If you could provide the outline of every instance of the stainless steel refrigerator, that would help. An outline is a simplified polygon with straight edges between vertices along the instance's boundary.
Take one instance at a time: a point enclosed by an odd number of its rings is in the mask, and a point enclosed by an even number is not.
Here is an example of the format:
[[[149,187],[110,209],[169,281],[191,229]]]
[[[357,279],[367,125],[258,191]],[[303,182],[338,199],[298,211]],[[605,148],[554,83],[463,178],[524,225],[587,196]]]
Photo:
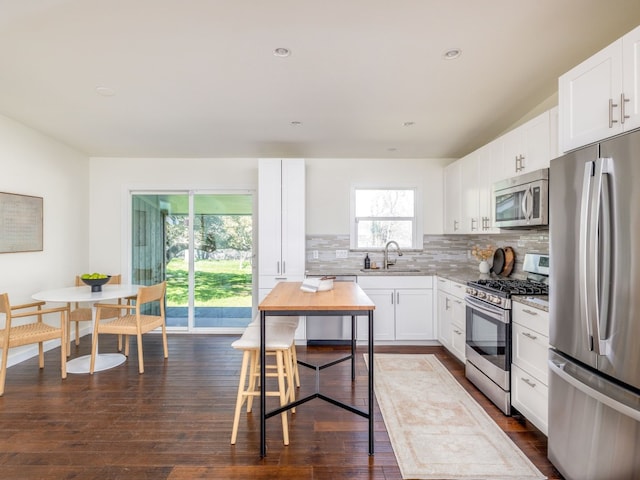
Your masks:
[[[550,357],[548,458],[568,480],[640,479],[640,132],[633,132],[576,151],[551,161],[550,176]]]

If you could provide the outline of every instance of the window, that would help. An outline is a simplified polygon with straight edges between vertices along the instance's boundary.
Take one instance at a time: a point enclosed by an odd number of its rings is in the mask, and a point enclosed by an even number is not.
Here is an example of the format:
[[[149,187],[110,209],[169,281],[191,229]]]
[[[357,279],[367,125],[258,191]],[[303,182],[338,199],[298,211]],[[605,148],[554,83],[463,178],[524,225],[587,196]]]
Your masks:
[[[357,188],[352,189],[352,210],[351,249],[382,249],[388,241],[395,240],[402,248],[415,249],[422,249],[422,229],[419,223],[418,201],[419,193],[415,188],[398,188],[394,189],[372,188]]]

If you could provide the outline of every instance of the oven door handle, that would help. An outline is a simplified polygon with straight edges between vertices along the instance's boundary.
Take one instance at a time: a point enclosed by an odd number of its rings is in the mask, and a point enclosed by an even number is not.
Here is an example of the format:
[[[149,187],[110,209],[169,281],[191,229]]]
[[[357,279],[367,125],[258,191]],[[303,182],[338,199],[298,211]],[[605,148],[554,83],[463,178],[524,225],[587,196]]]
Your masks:
[[[477,310],[494,319],[502,323],[509,324],[509,318],[507,313],[506,315],[506,311],[496,307],[493,307],[479,300],[477,300],[472,297],[466,297],[466,303],[467,307]]]

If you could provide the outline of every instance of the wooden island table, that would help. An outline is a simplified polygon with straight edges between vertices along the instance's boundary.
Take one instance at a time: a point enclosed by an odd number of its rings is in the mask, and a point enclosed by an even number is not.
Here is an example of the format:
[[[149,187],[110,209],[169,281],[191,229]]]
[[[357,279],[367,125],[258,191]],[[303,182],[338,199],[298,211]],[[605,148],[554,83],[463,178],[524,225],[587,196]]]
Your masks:
[[[266,454],[266,419],[313,399],[319,398],[368,419],[369,423],[369,456],[374,454],[373,404],[374,386],[373,312],[376,306],[356,282],[334,282],[333,290],[313,292],[305,292],[300,289],[301,282],[279,282],[259,305],[260,319],[260,357],[262,366],[266,365],[265,337],[266,325],[269,316],[304,316],[309,317],[330,315],[351,316],[351,354],[323,365],[312,365],[302,361],[297,362],[301,365],[316,370],[316,392],[272,411],[266,412],[266,371],[263,367],[260,372],[261,438],[260,454],[263,458]],[[355,381],[355,363],[356,341],[355,317],[364,315],[368,316],[368,411],[364,411],[322,394],[319,390],[319,376],[321,370],[346,360],[351,360],[352,380]]]

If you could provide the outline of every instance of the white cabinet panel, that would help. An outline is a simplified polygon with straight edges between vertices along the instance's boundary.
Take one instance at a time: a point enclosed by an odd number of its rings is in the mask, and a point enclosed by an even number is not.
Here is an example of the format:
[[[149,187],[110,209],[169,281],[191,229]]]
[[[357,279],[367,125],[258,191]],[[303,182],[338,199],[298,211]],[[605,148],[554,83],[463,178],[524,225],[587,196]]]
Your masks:
[[[435,339],[433,316],[433,291],[425,289],[400,289],[396,291],[396,327],[395,336],[396,340],[416,340]]]
[[[623,75],[624,101],[624,115],[630,118],[624,118],[624,129],[627,131],[640,127],[640,26],[623,37]]]
[[[576,148],[622,132],[622,124],[618,122],[613,123],[617,101],[616,97],[622,92],[622,41],[618,40],[560,77],[559,82],[559,100],[562,146],[565,152]]]
[[[480,233],[499,233],[499,229],[493,226],[493,185],[499,178],[501,169],[499,166],[499,161],[502,157],[502,151],[503,143],[495,141],[486,145],[478,150],[478,199],[480,223]]]
[[[563,75],[559,79],[559,117],[561,150],[565,152],[640,127],[640,26],[595,54]]]
[[[518,367],[517,365],[512,365],[511,378],[511,401],[513,406],[546,435],[548,430],[548,386]]]
[[[503,157],[501,173],[501,178],[507,178],[526,173],[542,168],[548,167],[550,162],[550,113],[546,111],[522,125],[514,129],[503,136]]]
[[[357,281],[363,290],[376,305],[374,312],[374,341],[389,341],[398,340],[413,341],[434,340],[436,336],[433,314],[433,276],[360,276]],[[368,339],[368,323],[365,317],[357,317],[357,336],[358,340]]]
[[[444,188],[445,201],[444,218],[444,233],[460,233],[461,221],[461,169],[459,160],[445,167],[444,176],[445,183]]]
[[[478,159],[479,155],[476,151],[459,160],[460,166],[460,182],[461,188],[460,192],[461,204],[461,217],[460,228],[457,233],[478,233],[480,229],[479,212],[479,170]]]
[[[549,343],[548,338],[536,332],[516,323],[513,323],[512,338],[512,342],[513,362],[542,381],[543,383],[548,384],[548,372],[547,363]]]
[[[305,261],[305,172],[304,159],[260,159],[259,170],[259,253],[259,274],[279,276],[290,275],[304,275]]]
[[[444,278],[438,277],[437,283],[438,287],[437,302],[437,325],[438,339],[443,346],[463,362],[465,362],[466,356],[465,352],[466,334],[466,307],[464,301],[464,285]]]

